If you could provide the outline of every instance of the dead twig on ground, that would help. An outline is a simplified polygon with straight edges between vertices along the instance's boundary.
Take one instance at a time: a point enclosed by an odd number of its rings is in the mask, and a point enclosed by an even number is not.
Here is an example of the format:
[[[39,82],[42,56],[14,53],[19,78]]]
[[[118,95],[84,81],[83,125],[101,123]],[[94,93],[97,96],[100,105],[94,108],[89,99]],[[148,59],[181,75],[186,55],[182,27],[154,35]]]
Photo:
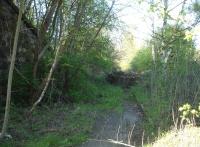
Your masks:
[[[105,142],[116,144],[121,145],[128,147],[136,147],[131,145],[121,142],[123,141],[116,141],[111,139],[105,140],[89,139],[90,140],[92,141]]]

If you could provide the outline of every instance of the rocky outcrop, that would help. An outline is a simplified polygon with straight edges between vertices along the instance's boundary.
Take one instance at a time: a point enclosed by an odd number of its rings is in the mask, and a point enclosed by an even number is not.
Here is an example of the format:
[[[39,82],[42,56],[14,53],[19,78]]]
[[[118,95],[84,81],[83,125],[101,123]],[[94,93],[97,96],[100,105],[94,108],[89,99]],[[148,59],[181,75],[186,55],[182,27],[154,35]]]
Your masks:
[[[6,86],[8,69],[10,61],[10,59],[12,51],[12,46],[15,32],[18,14],[18,7],[13,4],[10,0],[0,0],[0,103],[3,97],[5,97]],[[29,64],[33,62],[33,53],[36,47],[37,37],[37,30],[29,23],[28,22],[24,15],[22,21],[18,45],[18,47],[16,65],[17,69],[18,68],[22,67],[23,65],[29,63]]]

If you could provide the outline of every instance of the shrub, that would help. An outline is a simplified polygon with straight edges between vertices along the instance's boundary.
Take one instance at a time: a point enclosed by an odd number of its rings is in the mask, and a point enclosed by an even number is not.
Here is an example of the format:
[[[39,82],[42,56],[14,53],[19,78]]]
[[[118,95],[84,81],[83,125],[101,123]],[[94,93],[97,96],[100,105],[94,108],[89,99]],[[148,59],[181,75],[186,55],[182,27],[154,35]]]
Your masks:
[[[144,48],[138,51],[138,52],[131,62],[131,65],[132,69],[137,70],[135,71],[141,72],[146,70],[150,70],[152,65],[153,59],[152,61],[151,49],[149,48]]]

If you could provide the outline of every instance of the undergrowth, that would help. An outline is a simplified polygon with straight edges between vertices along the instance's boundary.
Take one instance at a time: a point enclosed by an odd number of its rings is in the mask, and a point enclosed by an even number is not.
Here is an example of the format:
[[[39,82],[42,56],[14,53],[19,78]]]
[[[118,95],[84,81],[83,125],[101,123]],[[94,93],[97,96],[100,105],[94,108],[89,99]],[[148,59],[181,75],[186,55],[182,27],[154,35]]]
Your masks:
[[[157,136],[158,134],[158,129],[163,130],[161,131],[168,129],[169,126],[170,128],[170,123],[167,117],[168,111],[168,102],[163,99],[158,100],[154,99],[151,99],[151,96],[149,91],[145,86],[141,84],[138,84],[134,86],[129,90],[128,99],[134,101],[140,105],[141,105],[142,108],[144,112],[144,115],[145,119],[143,123],[143,127],[145,134],[145,140],[151,140]],[[165,117],[165,119],[163,122],[163,117]]]
[[[88,81],[87,89],[86,93],[81,93],[80,91],[74,94],[74,96],[79,95],[75,98],[77,99],[82,96],[86,98],[88,97],[89,101],[85,101],[84,99],[78,101],[72,104],[57,103],[50,106],[45,106],[39,107],[35,110],[31,116],[27,115],[28,109],[24,108],[24,109],[13,105],[12,107],[11,120],[9,128],[9,132],[11,132],[13,139],[0,142],[0,147],[14,147],[12,146],[21,147],[68,147],[77,146],[83,142],[86,141],[92,129],[96,116],[100,114],[104,114],[106,110],[107,111],[111,111],[122,112],[122,104],[123,90],[119,87],[113,86],[105,82],[92,81]],[[90,90],[93,95],[88,94]]]

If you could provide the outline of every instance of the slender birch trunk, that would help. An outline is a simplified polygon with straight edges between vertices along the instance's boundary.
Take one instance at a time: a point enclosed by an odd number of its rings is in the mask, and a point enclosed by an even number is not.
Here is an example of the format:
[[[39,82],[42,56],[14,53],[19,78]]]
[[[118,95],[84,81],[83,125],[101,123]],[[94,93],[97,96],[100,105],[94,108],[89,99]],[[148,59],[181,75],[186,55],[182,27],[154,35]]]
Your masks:
[[[55,69],[57,64],[60,51],[62,47],[62,44],[61,46],[57,48],[54,60],[52,66],[48,75],[47,80],[45,84],[44,88],[39,98],[38,99],[33,105],[30,111],[31,113],[35,108],[42,100],[44,96],[44,94],[45,94],[51,80],[52,75]]]

